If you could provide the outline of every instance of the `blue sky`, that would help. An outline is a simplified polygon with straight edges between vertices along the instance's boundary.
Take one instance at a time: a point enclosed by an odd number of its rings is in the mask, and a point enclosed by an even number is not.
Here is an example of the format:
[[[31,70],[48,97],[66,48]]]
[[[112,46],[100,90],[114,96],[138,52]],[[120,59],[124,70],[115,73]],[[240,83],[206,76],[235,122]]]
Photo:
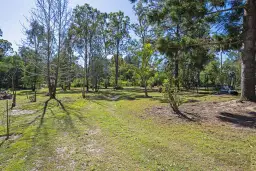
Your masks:
[[[31,9],[34,7],[34,1],[36,0],[1,0],[0,13],[0,28],[2,29],[3,33],[3,38],[9,41],[13,44],[13,48],[17,51],[19,45],[24,37],[23,30],[23,26],[21,25],[27,25],[26,18],[27,16],[29,19]],[[132,7],[133,5],[128,1],[130,0],[69,0],[70,4],[70,8],[74,8],[77,5],[82,5],[86,3],[87,3],[103,12],[116,12],[120,10],[124,12],[125,14],[131,18],[131,22],[135,22],[136,18],[133,12]]]

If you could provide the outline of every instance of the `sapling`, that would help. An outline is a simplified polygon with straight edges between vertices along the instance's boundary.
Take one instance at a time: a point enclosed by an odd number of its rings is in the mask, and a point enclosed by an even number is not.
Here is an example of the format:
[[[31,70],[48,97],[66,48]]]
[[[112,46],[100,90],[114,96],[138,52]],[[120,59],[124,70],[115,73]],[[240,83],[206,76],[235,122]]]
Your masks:
[[[175,114],[177,114],[181,116],[183,116],[184,115],[180,112],[179,107],[180,106],[182,105],[183,101],[181,97],[178,93],[178,89],[175,85],[175,81],[176,82],[171,76],[169,79],[168,77],[168,81],[164,84],[164,98],[167,99],[167,100]]]

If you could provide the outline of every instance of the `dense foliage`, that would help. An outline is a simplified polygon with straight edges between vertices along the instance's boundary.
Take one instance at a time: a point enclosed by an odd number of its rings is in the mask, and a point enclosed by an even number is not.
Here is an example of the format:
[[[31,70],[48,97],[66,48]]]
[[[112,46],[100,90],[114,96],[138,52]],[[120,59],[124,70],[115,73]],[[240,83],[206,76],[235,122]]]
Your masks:
[[[18,67],[19,72],[15,72],[15,88],[30,88],[34,91],[43,86],[48,86],[54,98],[56,87],[60,87],[65,91],[73,87],[84,87],[82,92],[83,98],[90,89],[97,91],[102,87],[107,88],[111,86],[117,89],[126,86],[141,86],[145,88],[145,95],[148,96],[147,89],[156,86],[160,87],[171,78],[177,89],[192,89],[200,87],[215,87],[219,85],[228,85],[239,88],[242,80],[242,97],[252,100],[255,95],[248,95],[247,91],[254,82],[249,84],[245,78],[254,69],[245,62],[246,54],[241,52],[242,43],[246,41],[244,37],[248,38],[245,34],[243,24],[249,20],[242,20],[245,6],[251,7],[251,1],[237,1],[227,2],[222,0],[214,1],[210,0],[206,1],[152,0],[148,1],[142,0],[134,1],[134,12],[137,18],[137,23],[130,23],[130,18],[120,11],[115,13],[103,13],[87,4],[77,7],[72,11],[68,10],[68,0],[56,0],[52,1],[36,0],[36,10],[32,11],[30,25],[25,32],[27,38],[17,54],[11,53],[11,44],[6,40],[0,39],[1,81],[1,89],[7,89],[12,87],[10,79],[10,70],[5,63],[14,55],[22,61]],[[3,33],[0,29],[0,37]],[[243,67],[239,67],[242,61]],[[240,72],[244,73],[242,78]],[[245,55],[242,59],[241,54]]]

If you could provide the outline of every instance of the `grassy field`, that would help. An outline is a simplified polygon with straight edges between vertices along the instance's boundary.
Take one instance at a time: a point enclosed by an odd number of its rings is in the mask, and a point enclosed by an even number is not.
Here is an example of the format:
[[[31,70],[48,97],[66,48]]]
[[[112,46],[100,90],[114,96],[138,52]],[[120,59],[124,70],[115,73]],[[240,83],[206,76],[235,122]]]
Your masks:
[[[30,103],[26,96],[26,91],[19,91],[17,101],[18,105],[16,109],[24,112],[11,117],[11,132],[13,135],[10,140],[6,141],[2,137],[0,140],[0,170],[12,171],[21,170],[55,170],[129,170],[134,171],[147,170],[233,170],[242,170],[251,171],[256,170],[256,130],[252,128],[241,129],[226,125],[221,126],[212,124],[203,124],[195,122],[164,122],[148,114],[146,109],[156,106],[166,106],[161,94],[157,92],[150,92],[149,94],[153,98],[144,98],[142,90],[138,89],[127,89],[120,91],[105,90],[98,93],[88,93],[86,100],[82,99],[79,88],[65,93],[59,92],[57,97],[65,104],[66,111],[62,110],[55,101],[51,101],[47,110],[46,116],[42,119],[43,105],[47,99],[43,90],[38,94],[38,103]],[[227,101],[235,98],[230,96],[219,96],[207,94],[195,94],[190,92],[183,92],[184,97],[187,102],[194,100],[202,102],[209,101]],[[4,135],[6,131],[3,114],[5,107],[5,101],[0,101],[0,135]],[[34,114],[25,114],[25,111],[34,111]]]

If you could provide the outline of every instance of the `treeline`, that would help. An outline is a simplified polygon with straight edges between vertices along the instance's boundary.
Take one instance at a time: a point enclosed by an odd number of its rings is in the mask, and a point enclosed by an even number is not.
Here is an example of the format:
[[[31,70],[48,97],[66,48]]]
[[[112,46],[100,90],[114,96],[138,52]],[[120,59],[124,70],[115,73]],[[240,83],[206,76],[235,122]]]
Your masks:
[[[246,27],[250,27],[249,20],[243,20],[245,6],[251,8],[251,0],[246,2],[240,1],[224,2],[223,0],[193,1],[186,0],[182,2],[178,0],[149,1],[141,0],[136,1],[133,9],[137,19],[137,23],[131,23],[129,17],[122,12],[109,13],[103,13],[87,4],[75,8],[71,11],[68,7],[68,0],[36,0],[36,5],[32,12],[29,20],[30,26],[24,30],[26,37],[18,53],[11,53],[11,44],[5,40],[0,41],[1,56],[0,87],[5,89],[28,88],[34,91],[43,86],[48,87],[50,99],[56,99],[56,88],[60,87],[65,91],[73,87],[82,87],[82,96],[85,97],[86,92],[92,90],[97,91],[101,87],[108,88],[109,86],[119,89],[125,86],[141,86],[145,88],[145,95],[148,96],[147,88],[156,86],[160,87],[169,82],[177,90],[182,88],[189,89],[205,86],[227,85],[239,86],[242,81],[242,98],[252,100],[255,96],[255,88],[251,87],[255,85],[254,62],[248,53],[241,53],[242,46],[249,31]],[[244,48],[248,49],[248,45],[244,44]],[[242,61],[243,67],[240,66]]]

